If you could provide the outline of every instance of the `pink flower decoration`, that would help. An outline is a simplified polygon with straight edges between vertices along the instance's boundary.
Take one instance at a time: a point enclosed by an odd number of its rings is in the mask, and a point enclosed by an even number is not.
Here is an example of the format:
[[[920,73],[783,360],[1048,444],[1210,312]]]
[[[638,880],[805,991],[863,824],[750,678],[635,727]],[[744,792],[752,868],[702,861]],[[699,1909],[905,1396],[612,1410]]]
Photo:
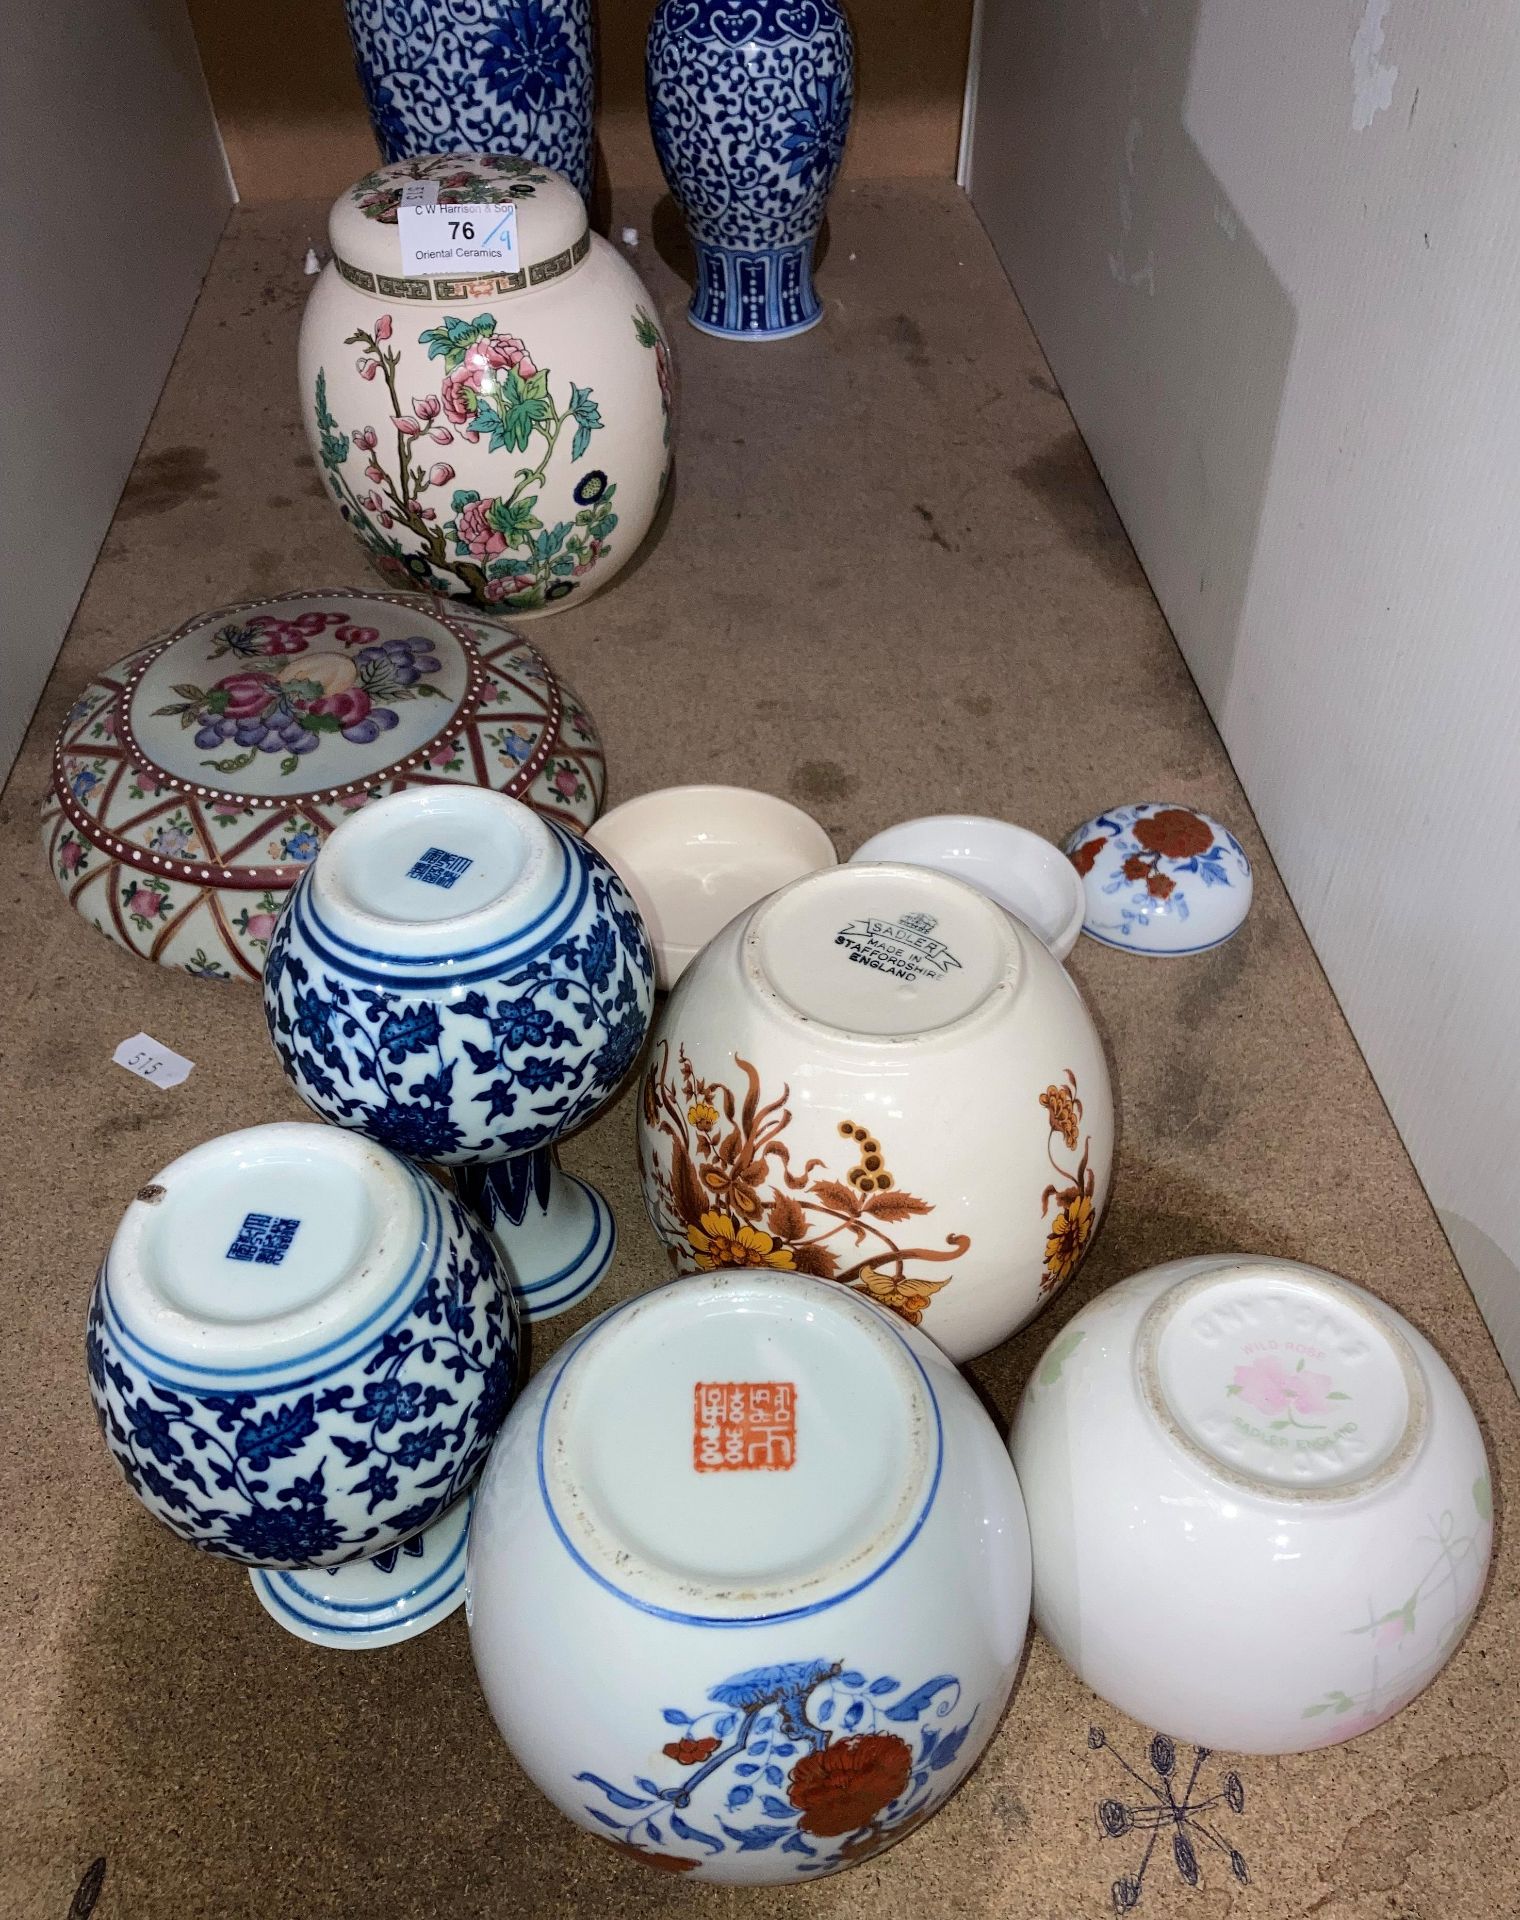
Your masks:
[[[372,359],[364,358],[357,361],[357,367],[361,377],[368,381],[374,380],[378,369],[378,363]]]
[[[418,513],[420,518],[425,521],[435,521],[437,517],[436,511],[430,507],[418,507]]]
[[[64,842],[60,848],[58,858],[60,867],[66,872],[73,872],[80,864],[83,858],[83,849],[79,843],[71,839]]]
[[[424,422],[433,420],[439,413],[442,404],[438,397],[429,395],[419,397],[414,397],[413,410],[416,417]]]
[[[580,782],[572,768],[562,767],[553,776],[552,785],[559,793],[567,798],[574,798]]]
[[[445,485],[455,477],[455,469],[446,462],[438,462],[432,466],[427,475],[427,485],[436,487]]]
[[[447,445],[452,444],[454,437],[453,433],[446,427],[438,426],[431,429],[429,437],[439,445]]]
[[[1377,1624],[1372,1636],[1374,1646],[1381,1649],[1391,1648],[1400,1644],[1409,1630],[1409,1623],[1401,1612]]]
[[[460,537],[467,543],[474,559],[485,560],[505,552],[507,543],[504,535],[489,524],[486,511],[495,502],[478,500],[469,503],[459,512],[457,525]]]
[[[420,435],[423,431],[422,426],[412,416],[392,416],[393,424],[399,433],[405,437],[414,438]]]
[[[366,427],[354,430],[353,437],[354,443],[363,450],[368,451],[373,450],[377,443],[377,434],[373,428]]]
[[[380,341],[386,341],[390,339],[392,334],[392,317],[387,314],[381,316],[375,327],[375,338]]]
[[[382,511],[379,515],[379,520],[382,527],[386,529],[392,528],[395,524],[393,516],[390,513]]]
[[[246,927],[246,934],[249,939],[258,942],[267,942],[272,934],[277,917],[274,913],[255,913],[248,916]]]
[[[515,369],[524,380],[533,378],[537,370],[520,339],[509,335],[500,335],[475,343],[468,351],[462,365],[445,378],[442,393],[443,409],[456,426],[467,427],[474,410],[473,401],[482,395],[494,397],[502,385],[501,374]]]
[[[130,914],[152,920],[163,912],[166,905],[165,898],[151,889],[139,888],[133,892],[127,904]]]
[[[498,578],[488,581],[485,590],[485,595],[488,600],[494,602],[501,601],[531,586],[533,582],[532,575],[521,575],[510,578]]]
[[[365,477],[375,484],[383,483],[385,476],[383,469],[376,462],[370,462],[365,469]]]
[[[360,504],[367,511],[374,512],[379,510],[382,504],[380,498],[372,492],[361,497]]]
[[[1295,1413],[1316,1414],[1328,1411],[1328,1398],[1333,1382],[1330,1375],[1285,1367],[1276,1356],[1267,1355],[1235,1368],[1233,1384],[1247,1404],[1265,1414]]]

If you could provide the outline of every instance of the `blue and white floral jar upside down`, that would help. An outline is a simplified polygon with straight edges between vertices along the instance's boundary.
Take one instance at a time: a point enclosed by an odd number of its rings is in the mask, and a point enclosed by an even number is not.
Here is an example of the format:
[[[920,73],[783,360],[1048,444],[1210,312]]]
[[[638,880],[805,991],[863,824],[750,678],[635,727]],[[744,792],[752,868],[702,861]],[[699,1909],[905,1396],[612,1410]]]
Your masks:
[[[339,826],[292,894],[275,932],[265,972],[265,1010],[274,1044],[298,1092],[318,1113],[410,1157],[460,1168],[463,1195],[482,1212],[530,1318],[560,1312],[591,1290],[611,1262],[616,1229],[602,1196],[554,1165],[553,1147],[608,1102],[644,1044],[653,1002],[653,953],[638,911],[614,871],[593,849],[520,803],[484,789],[414,789],[375,803]]]
[[[438,1183],[379,1146],[327,1127],[285,1122],[223,1135],[182,1155],[141,1188],[121,1220],[91,1296],[86,1349],[91,1393],[107,1446],[147,1511],[194,1547],[250,1566],[259,1598],[276,1619],[301,1637],[336,1646],[380,1645],[425,1630],[462,1602],[467,1496],[516,1389],[520,1357],[518,1312],[502,1266],[482,1227]]]
[[[812,278],[813,251],[828,196],[842,159],[853,104],[853,40],[847,19],[835,0],[760,0],[739,9],[722,0],[659,0],[646,49],[646,91],[652,134],[663,172],[686,218],[697,255],[697,283],[687,317],[701,331],[734,338],[780,338],[805,331],[823,316]]]
[[[345,11],[358,75],[382,157],[387,163],[420,155],[464,151],[510,151],[567,174],[583,198],[590,194],[593,175],[593,18],[588,0],[348,0]]]

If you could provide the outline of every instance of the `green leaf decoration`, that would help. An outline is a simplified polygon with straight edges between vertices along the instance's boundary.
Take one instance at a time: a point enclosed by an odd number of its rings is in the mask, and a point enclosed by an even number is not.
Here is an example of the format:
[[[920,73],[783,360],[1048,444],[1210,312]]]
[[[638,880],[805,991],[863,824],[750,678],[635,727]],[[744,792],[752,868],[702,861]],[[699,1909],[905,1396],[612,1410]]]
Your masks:
[[[633,321],[636,338],[641,345],[650,350],[660,343],[662,337],[658,325],[643,307],[639,306],[634,310]]]
[[[1085,1338],[1085,1330],[1069,1328],[1052,1344],[1039,1369],[1038,1378],[1042,1386],[1053,1386],[1060,1380],[1065,1364]]]
[[[487,523],[494,529],[507,537],[511,545],[521,545],[528,541],[532,533],[539,530],[543,523],[531,512],[538,496],[532,495],[514,502],[504,498],[493,502],[486,512]]]
[[[542,381],[546,384],[546,376],[537,374],[532,382],[524,382],[519,374],[514,371],[509,374],[504,409],[498,435],[493,432],[492,451],[505,444],[516,451],[525,451],[533,435],[551,417],[552,407],[542,391],[533,390]]]
[[[1279,1430],[1287,1427],[1290,1423],[1289,1419],[1285,1417],[1274,1420],[1269,1423],[1270,1430]]]
[[[285,756],[280,760],[279,771],[282,776],[287,776],[294,773],[297,769],[299,764],[299,757],[292,753]]]
[[[243,753],[220,760],[208,760],[200,763],[220,772],[231,773],[239,771],[251,764],[257,757],[256,749],[251,749]]]
[[[478,501],[481,497],[478,491],[470,489],[457,489],[452,496],[451,503],[452,509],[456,514],[464,509],[468,505]]]
[[[1472,1489],[1473,1502],[1480,1517],[1485,1523],[1492,1523],[1492,1503],[1491,1484],[1489,1476],[1485,1473],[1474,1481]]]
[[[1304,1709],[1301,1717],[1315,1717],[1323,1714],[1329,1710],[1329,1702],[1318,1702]]]
[[[1241,1389],[1238,1384],[1230,1384],[1225,1387],[1225,1393],[1227,1397],[1239,1396]]]
[[[1349,1400],[1351,1396],[1343,1391],[1336,1390],[1330,1392],[1326,1397],[1331,1400]]]
[[[306,730],[319,733],[340,732],[342,723],[337,716],[330,714],[318,714],[308,712],[302,716],[302,724]]]

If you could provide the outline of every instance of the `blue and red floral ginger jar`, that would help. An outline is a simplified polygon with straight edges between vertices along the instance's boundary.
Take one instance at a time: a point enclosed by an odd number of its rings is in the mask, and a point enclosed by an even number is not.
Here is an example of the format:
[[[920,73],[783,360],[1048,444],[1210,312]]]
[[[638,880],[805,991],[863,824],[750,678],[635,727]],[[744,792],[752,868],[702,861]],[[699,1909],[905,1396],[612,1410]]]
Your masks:
[[[604,757],[591,715],[538,651],[510,628],[429,596],[335,589],[300,592],[199,613],[150,646],[99,673],[68,712],[56,749],[41,825],[50,868],[69,903],[94,927],[134,953],[205,978],[258,980],[283,900],[334,826],[379,797],[409,788],[478,784],[518,798],[577,833],[597,818],[605,785]]]
[[[370,557],[393,584],[423,588],[516,616],[578,605],[624,567],[648,532],[665,486],[671,448],[671,357],[651,299],[631,266],[589,227],[584,203],[564,175],[509,154],[444,154],[397,161],[364,177],[334,203],[328,225],[333,256],[312,288],[298,349],[301,405],[314,460],[335,506]],[[439,234],[414,248],[402,198],[410,192],[444,208]]]

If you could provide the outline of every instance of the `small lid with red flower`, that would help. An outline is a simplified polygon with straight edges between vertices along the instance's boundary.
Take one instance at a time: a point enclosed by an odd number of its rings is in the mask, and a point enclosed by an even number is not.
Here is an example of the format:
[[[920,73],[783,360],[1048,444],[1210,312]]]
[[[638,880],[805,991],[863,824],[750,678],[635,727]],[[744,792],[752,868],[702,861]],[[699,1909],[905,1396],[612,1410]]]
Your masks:
[[[585,205],[566,176],[518,156],[503,154],[425,155],[395,162],[367,174],[334,202],[328,221],[335,268],[349,284],[388,300],[451,301],[474,297],[499,297],[530,290],[571,272],[585,259],[591,243]],[[437,203],[481,208],[481,215],[470,223],[478,229],[496,208],[498,222],[510,207],[516,226],[518,269],[512,273],[464,259],[453,271],[442,259],[431,277],[404,274],[398,221],[404,191],[418,181],[435,191]],[[490,238],[485,230],[470,236],[477,244]]]
[[[427,596],[341,589],[291,594],[196,615],[171,634],[98,675],[71,709],[55,749],[51,789],[43,807],[43,834],[54,876],[75,908],[116,941],[161,962],[218,977],[258,977],[274,914],[333,826],[372,799],[410,785],[464,782],[502,791],[581,831],[597,816],[605,781],[601,748],[589,716],[532,645],[504,625]]]

